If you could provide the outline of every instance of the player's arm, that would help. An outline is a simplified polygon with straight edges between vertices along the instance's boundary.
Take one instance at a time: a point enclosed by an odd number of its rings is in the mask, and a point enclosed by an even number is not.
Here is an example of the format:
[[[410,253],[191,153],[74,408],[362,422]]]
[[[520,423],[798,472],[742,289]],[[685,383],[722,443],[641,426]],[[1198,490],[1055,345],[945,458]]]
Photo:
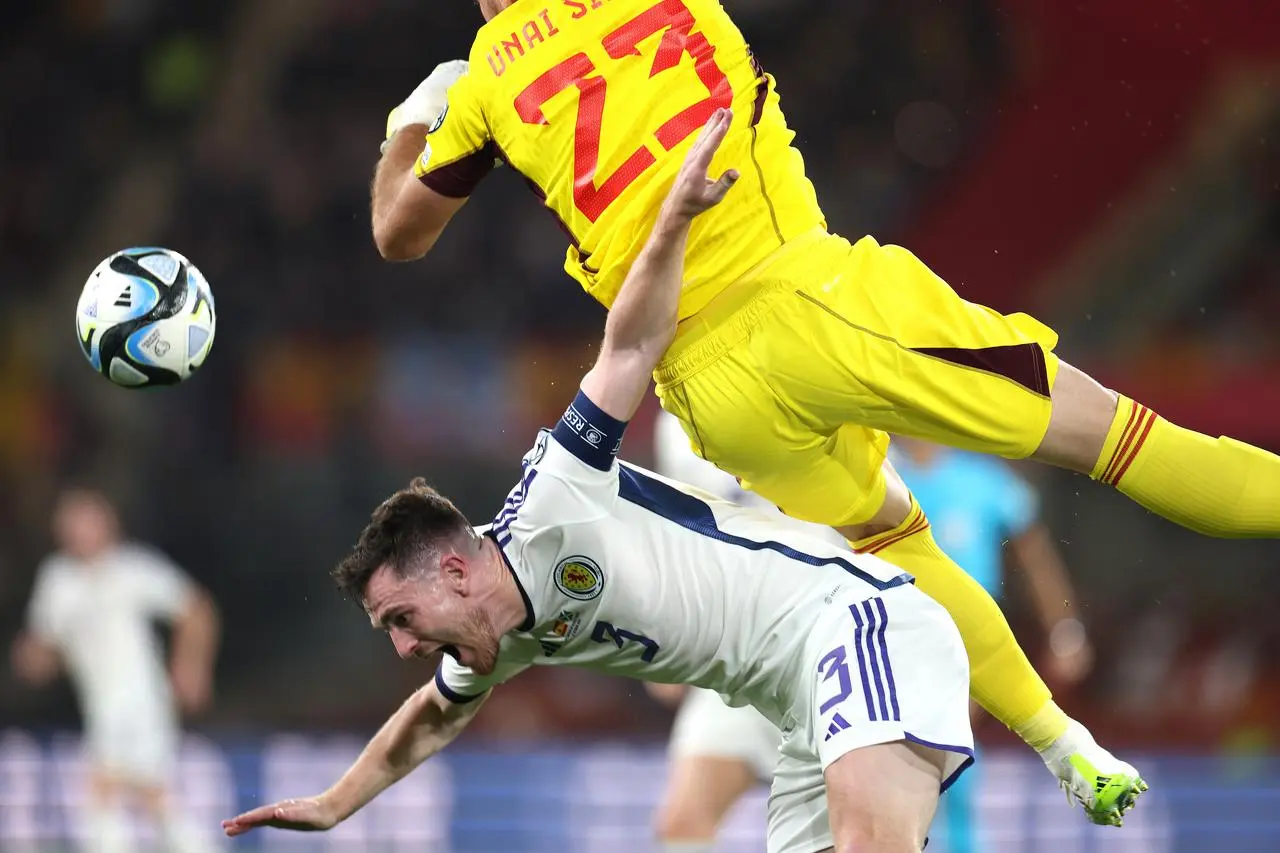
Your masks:
[[[22,680],[35,687],[40,687],[52,681],[59,672],[59,657],[55,646],[32,631],[26,630],[19,634],[13,644],[11,651],[11,664],[16,675]]]
[[[1060,620],[1075,616],[1071,611],[1074,592],[1066,567],[1044,524],[1036,521],[1008,541],[1009,553],[1025,575],[1033,603],[1040,621],[1046,632],[1050,632]]]
[[[22,680],[36,687],[43,686],[57,677],[60,667],[60,658],[55,640],[58,609],[50,568],[46,562],[37,570],[36,581],[28,607],[26,628],[16,638],[11,649],[11,664],[16,675]]]
[[[401,261],[418,259],[430,250],[454,214],[462,207],[473,186],[493,167],[486,124],[467,76],[468,64],[465,59],[439,64],[406,100],[389,113],[383,155],[377,167],[371,189],[371,222],[374,241],[381,255],[387,260]]]
[[[483,698],[457,705],[445,697],[433,681],[417,691],[387,721],[344,775],[324,793],[313,797],[287,800],[259,807],[221,823],[227,836],[235,836],[263,827],[308,831],[327,830],[341,822],[453,741],[477,713]]]
[[[1008,554],[1026,580],[1029,594],[1052,651],[1051,667],[1063,682],[1074,682],[1083,678],[1091,667],[1093,655],[1082,623],[1077,617],[1075,592],[1066,565],[1047,528],[1039,519],[1039,500],[1034,488],[1000,464],[996,492],[999,496],[996,507],[1002,528],[1008,537]]]
[[[205,708],[212,696],[214,661],[220,637],[220,620],[213,597],[164,554],[150,547],[135,545],[129,548],[128,577],[135,599],[144,605],[149,615],[168,623],[172,631],[169,666],[171,688],[179,706],[186,712],[197,712]]]
[[[423,141],[427,134],[427,124],[412,124],[398,131],[390,140],[375,172],[371,194],[372,202],[372,232],[377,249],[384,259],[392,261],[405,261],[420,259],[432,248],[452,216],[465,204],[467,198],[453,198],[440,194],[423,183],[415,173],[415,165],[423,153]]]
[[[630,421],[648,389],[652,372],[675,336],[687,240],[691,223],[697,215],[719,203],[739,175],[731,169],[714,181],[708,178],[709,165],[729,127],[732,112],[720,108],[711,116],[690,150],[660,210],[646,244],[634,262],[609,313],[599,357],[580,385],[585,396],[608,416],[622,422]]]
[[[201,588],[193,586],[185,597],[184,603],[173,622],[171,661],[171,680],[175,697],[186,712],[201,711],[208,703],[212,695],[214,661],[220,637],[220,619],[218,610],[211,596]]]
[[[1033,522],[1009,540],[1009,552],[1025,576],[1031,597],[1057,663],[1060,677],[1074,682],[1086,674],[1092,663],[1092,652],[1084,626],[1077,616],[1075,591],[1064,561],[1046,526],[1039,521]]]

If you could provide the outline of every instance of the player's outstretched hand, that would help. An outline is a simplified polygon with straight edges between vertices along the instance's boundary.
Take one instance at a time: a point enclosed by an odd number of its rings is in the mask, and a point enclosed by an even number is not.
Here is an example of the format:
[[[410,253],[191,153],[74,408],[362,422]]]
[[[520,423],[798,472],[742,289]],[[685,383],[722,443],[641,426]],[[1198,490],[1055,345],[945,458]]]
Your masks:
[[[690,219],[718,204],[738,179],[740,173],[734,169],[726,170],[717,180],[711,180],[708,174],[712,160],[729,129],[732,119],[732,110],[720,107],[709,118],[686,157],[664,205],[668,214]]]
[[[223,831],[229,838],[241,835],[257,828],[267,827],[299,831],[322,831],[330,829],[339,822],[333,808],[326,803],[321,796],[301,799],[291,799],[259,807],[222,822]]]

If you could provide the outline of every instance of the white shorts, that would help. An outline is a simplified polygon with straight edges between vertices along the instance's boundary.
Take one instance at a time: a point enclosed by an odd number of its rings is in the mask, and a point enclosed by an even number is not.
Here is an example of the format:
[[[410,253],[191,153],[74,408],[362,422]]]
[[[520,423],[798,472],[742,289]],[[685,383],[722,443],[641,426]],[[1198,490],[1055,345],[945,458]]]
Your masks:
[[[833,846],[823,771],[843,755],[862,747],[905,740],[943,751],[946,759],[941,790],[945,790],[973,760],[973,740],[969,717],[969,667],[959,632],[946,610],[911,585],[886,590],[877,597],[832,608],[816,624],[805,653],[811,655],[810,679],[784,723],[782,747],[769,802],[768,852],[773,853],[814,853]]]
[[[179,742],[178,728],[173,715],[159,711],[144,713],[125,714],[115,713],[86,721],[84,746],[89,763],[95,769],[121,779],[143,785],[165,785],[175,761]]]
[[[762,781],[770,780],[778,761],[782,735],[778,728],[752,707],[732,707],[726,704],[718,693],[708,689],[689,688],[676,716],[670,739],[670,752],[675,758],[702,756],[733,759],[745,762]]]

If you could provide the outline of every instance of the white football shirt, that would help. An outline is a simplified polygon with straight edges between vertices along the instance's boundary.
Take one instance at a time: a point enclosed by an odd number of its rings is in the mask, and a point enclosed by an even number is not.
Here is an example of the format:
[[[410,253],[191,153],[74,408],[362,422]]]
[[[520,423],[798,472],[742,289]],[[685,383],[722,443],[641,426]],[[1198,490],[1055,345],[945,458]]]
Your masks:
[[[172,702],[168,678],[153,620],[173,620],[187,604],[193,586],[185,575],[159,552],[137,545],[123,544],[112,549],[89,563],[62,553],[51,554],[39,567],[28,615],[30,630],[58,650],[79,698],[83,715],[90,727],[127,716],[163,717],[171,710]]]
[[[732,706],[752,704],[779,726],[812,663],[805,647],[818,613],[833,601],[861,600],[913,581],[902,569],[801,532],[789,521],[720,500],[713,495],[615,460],[625,424],[606,415],[580,393],[553,431],[544,430],[522,464],[523,475],[486,534],[497,542],[526,602],[525,622],[502,638],[495,673],[483,677],[446,656],[436,673],[436,684],[453,702],[467,702],[533,664],[572,665],[651,681],[685,683],[718,691]]]

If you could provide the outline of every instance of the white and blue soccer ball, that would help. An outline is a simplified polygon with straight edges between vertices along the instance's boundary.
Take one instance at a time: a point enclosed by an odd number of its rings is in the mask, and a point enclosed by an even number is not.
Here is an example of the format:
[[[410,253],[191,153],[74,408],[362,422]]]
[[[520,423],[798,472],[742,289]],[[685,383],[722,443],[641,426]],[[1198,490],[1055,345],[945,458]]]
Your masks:
[[[176,384],[185,380],[203,364],[211,348],[216,328],[215,303],[208,282],[194,265],[181,254],[165,248],[141,247],[124,249],[103,260],[88,277],[76,309],[76,326],[82,351],[94,369],[117,385],[134,388]]]

